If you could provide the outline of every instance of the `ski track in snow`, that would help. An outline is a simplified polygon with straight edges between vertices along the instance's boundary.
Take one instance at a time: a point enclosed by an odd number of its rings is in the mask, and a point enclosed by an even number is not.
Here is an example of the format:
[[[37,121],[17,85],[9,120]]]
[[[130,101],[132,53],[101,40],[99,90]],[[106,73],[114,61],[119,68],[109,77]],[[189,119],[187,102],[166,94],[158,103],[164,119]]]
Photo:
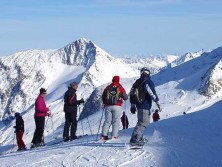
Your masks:
[[[185,106],[188,105],[182,102],[180,102],[176,100],[171,100],[169,95],[165,93],[164,95],[166,100],[170,103],[172,104],[176,104],[180,106]]]
[[[96,141],[92,141],[82,142],[77,141],[53,145],[39,148],[32,150],[3,155],[0,159],[4,157],[3,161],[4,161],[3,165],[7,164],[7,159],[11,159],[14,156],[16,156],[20,162],[13,165],[18,167],[31,166],[45,167],[46,166],[61,166],[65,167],[72,166],[116,166],[120,167],[135,163],[145,158],[149,158],[150,161],[152,161],[152,154],[148,152],[143,149],[135,150],[129,150],[129,146],[121,140],[115,140],[117,141],[112,140],[102,143]],[[35,156],[38,158],[34,162],[30,162],[31,157]],[[65,152],[61,151],[61,148],[68,148]],[[47,155],[47,159],[38,155]],[[57,149],[60,152],[56,152]]]

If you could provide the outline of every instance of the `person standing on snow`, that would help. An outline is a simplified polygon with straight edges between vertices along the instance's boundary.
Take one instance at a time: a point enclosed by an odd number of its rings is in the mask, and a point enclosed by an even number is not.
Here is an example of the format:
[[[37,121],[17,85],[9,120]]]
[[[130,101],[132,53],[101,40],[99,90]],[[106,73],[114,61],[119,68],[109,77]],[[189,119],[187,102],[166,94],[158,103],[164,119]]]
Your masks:
[[[155,86],[150,77],[150,70],[149,70],[145,67],[140,70],[141,75],[140,78],[135,82],[141,84],[142,87],[145,93],[145,100],[141,103],[135,104],[131,104],[131,113],[135,114],[136,109],[138,110],[137,117],[138,117],[138,121],[135,127],[130,140],[130,145],[137,145],[141,146],[145,144],[145,142],[143,138],[143,133],[146,128],[150,122],[150,111],[152,104],[152,100],[157,103],[156,104],[160,110],[160,106],[158,102],[159,100],[155,90]]]
[[[128,126],[129,124],[127,115],[126,115],[124,111],[123,114],[121,118],[121,122],[122,122],[123,129],[128,129]]]
[[[77,91],[78,86],[77,82],[73,82],[65,93],[64,98],[64,106],[65,118],[65,122],[63,136],[64,142],[66,142],[70,140],[74,140],[77,139],[76,133],[77,127],[77,105],[84,103],[84,99],[78,100],[77,99],[76,91]],[[69,131],[71,125],[71,135],[69,135]]]
[[[128,97],[125,90],[119,82],[120,81],[120,77],[118,76],[114,76],[112,80],[112,83],[105,88],[103,92],[102,97],[103,102],[105,111],[105,120],[103,124],[101,138],[103,140],[108,140],[108,135],[109,129],[112,123],[112,138],[117,139],[118,137],[119,126],[120,122],[121,112],[121,106],[123,102],[123,100],[127,100],[128,98]]]
[[[158,113],[158,109],[156,109],[155,112],[154,111],[152,118],[153,116],[153,122],[155,122],[159,120],[160,118],[159,114]]]
[[[46,107],[46,104],[44,99],[47,93],[45,89],[43,88],[41,88],[40,91],[40,93],[35,102],[35,112],[34,116],[36,127],[32,141],[32,145],[31,148],[42,146],[46,145],[44,143],[43,135],[44,133],[45,120],[45,117],[50,115],[49,108]]]
[[[17,151],[26,150],[26,147],[22,138],[24,133],[24,121],[21,115],[19,114],[21,113],[16,112],[15,114],[16,122],[16,126],[14,126],[15,130],[16,136],[17,141],[18,149]]]

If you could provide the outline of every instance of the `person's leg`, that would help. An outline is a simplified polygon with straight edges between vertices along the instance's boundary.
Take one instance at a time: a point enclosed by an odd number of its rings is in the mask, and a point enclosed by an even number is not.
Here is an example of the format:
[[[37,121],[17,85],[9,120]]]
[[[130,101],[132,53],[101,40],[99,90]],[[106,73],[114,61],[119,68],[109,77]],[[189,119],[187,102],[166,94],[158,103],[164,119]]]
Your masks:
[[[68,139],[69,137],[69,130],[71,125],[71,121],[69,112],[65,112],[65,123],[64,127],[63,136],[64,139]]]
[[[111,105],[112,119],[112,137],[113,137],[117,138],[118,136],[119,129],[120,123],[120,118],[122,113],[121,112],[121,107],[116,105],[112,106]]]
[[[102,131],[102,136],[108,137],[109,127],[110,129],[112,119],[112,115],[110,107],[112,106],[107,106],[105,109],[105,120],[103,124]]]
[[[16,135],[18,147],[20,149],[24,149],[25,147],[25,145],[22,138],[23,134],[23,132],[17,132]]]
[[[16,132],[16,137],[18,148],[19,150],[21,148],[20,141],[20,136],[18,132]]]
[[[148,125],[150,121],[149,110],[138,109],[138,121],[136,127],[135,127],[133,132],[132,134],[131,141],[134,142],[136,140],[141,140],[143,136],[143,133],[146,128]]]
[[[35,144],[37,143],[38,129],[37,130],[38,121],[38,117],[34,117],[36,128],[33,136],[32,143]]]
[[[76,135],[77,125],[77,121],[76,116],[77,118],[77,112],[72,112],[70,116],[72,117],[70,119],[72,123],[71,126],[71,140],[73,140],[77,138]]]
[[[44,143],[43,138],[44,131],[45,121],[45,117],[37,117],[38,121],[37,122],[37,130],[38,128],[37,133],[37,138],[36,142],[37,144],[41,144],[43,141]]]

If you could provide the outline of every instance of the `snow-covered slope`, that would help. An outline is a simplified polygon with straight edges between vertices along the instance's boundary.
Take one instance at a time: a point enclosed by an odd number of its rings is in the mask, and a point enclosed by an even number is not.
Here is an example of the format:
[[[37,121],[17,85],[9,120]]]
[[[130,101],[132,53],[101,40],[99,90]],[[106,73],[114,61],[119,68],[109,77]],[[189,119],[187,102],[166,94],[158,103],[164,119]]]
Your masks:
[[[47,136],[48,146],[43,147],[35,150],[13,153],[0,156],[0,166],[21,167],[25,166],[40,167],[44,167],[77,166],[81,167],[90,166],[96,166],[100,167],[105,166],[113,167],[116,166],[131,167],[135,166],[146,167],[176,167],[180,166],[183,167],[187,166],[192,167],[200,166],[202,167],[221,166],[222,164],[221,156],[222,146],[220,141],[222,136],[221,119],[222,118],[220,110],[222,106],[221,101],[207,106],[206,108],[194,113],[183,115],[169,119],[153,123],[147,128],[143,136],[148,139],[148,143],[144,146],[142,150],[129,150],[128,144],[133,128],[131,127],[127,130],[120,130],[120,138],[116,140],[111,140],[103,144],[96,142],[96,129],[93,130],[94,135],[88,135],[71,142],[51,145],[57,141],[49,136]],[[89,121],[93,126],[94,122],[98,126],[97,120],[90,116]],[[0,148],[3,149],[8,147],[11,152],[12,145],[8,145]],[[83,135],[80,122],[78,132]],[[102,113],[97,113],[95,117],[100,117]],[[87,126],[87,120],[83,120],[83,124]],[[131,122],[130,126],[135,126]],[[132,117],[136,117],[134,114]]]

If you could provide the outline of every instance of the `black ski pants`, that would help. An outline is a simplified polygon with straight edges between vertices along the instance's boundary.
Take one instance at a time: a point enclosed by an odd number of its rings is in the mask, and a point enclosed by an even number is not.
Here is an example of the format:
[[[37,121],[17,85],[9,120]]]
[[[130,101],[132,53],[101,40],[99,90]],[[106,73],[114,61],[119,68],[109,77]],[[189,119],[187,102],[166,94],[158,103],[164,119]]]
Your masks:
[[[43,116],[40,117],[34,117],[35,121],[36,127],[33,138],[32,143],[34,144],[38,144],[45,141],[43,141],[43,137],[45,122],[45,117]]]
[[[71,137],[69,138],[74,139],[76,137],[77,123],[77,112],[75,111],[66,111],[65,114],[65,122],[63,136],[64,138]],[[70,126],[71,128],[71,133],[69,136]]]

